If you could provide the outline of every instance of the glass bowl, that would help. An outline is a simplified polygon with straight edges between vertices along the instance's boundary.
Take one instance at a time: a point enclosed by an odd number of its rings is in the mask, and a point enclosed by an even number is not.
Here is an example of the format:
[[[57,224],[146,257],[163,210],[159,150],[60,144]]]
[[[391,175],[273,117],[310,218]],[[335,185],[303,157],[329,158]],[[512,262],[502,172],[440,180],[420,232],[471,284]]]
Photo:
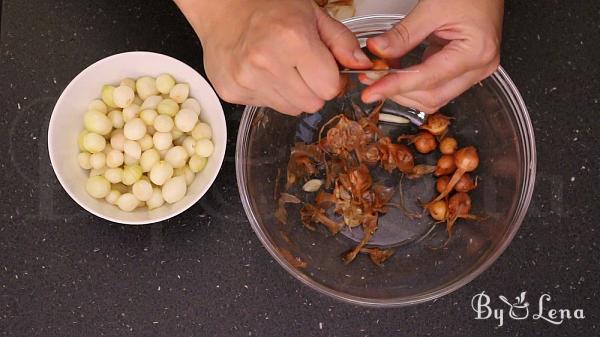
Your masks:
[[[372,263],[367,256],[359,256],[349,265],[343,264],[340,255],[355,246],[362,236],[361,231],[355,229],[332,236],[322,226],[311,232],[301,225],[298,205],[288,206],[288,224],[282,224],[274,217],[278,196],[275,191],[285,184],[285,171],[291,148],[297,141],[314,142],[322,124],[341,111],[348,111],[351,101],[360,104],[359,88],[345,96],[330,102],[316,114],[297,117],[286,116],[267,108],[246,107],[238,133],[236,156],[237,180],[244,209],[254,230],[273,258],[293,276],[315,290],[338,299],[357,304],[383,307],[414,304],[437,298],[463,286],[487,269],[507,247],[521,224],[531,199],[535,178],[536,160],[534,135],[526,107],[518,91],[501,66],[492,76],[476,85],[442,109],[443,113],[453,117],[450,133],[458,139],[460,146],[476,145],[480,156],[480,165],[475,173],[480,179],[478,188],[470,193],[473,203],[472,213],[484,216],[482,221],[457,221],[451,240],[439,250],[447,238],[445,226],[433,224],[428,215],[415,220],[394,209],[380,219],[377,232],[370,243],[376,246],[394,248],[395,254],[380,267]],[[361,42],[386,30],[404,17],[399,15],[377,15],[349,19],[345,23],[357,36]],[[417,180],[401,179],[406,207],[418,212],[420,206],[417,200],[430,200],[435,194],[435,177],[428,176]],[[416,131],[412,125],[382,125],[380,129],[391,135]],[[401,60],[405,64],[418,61],[422,47]],[[417,156],[417,162],[431,159]]]

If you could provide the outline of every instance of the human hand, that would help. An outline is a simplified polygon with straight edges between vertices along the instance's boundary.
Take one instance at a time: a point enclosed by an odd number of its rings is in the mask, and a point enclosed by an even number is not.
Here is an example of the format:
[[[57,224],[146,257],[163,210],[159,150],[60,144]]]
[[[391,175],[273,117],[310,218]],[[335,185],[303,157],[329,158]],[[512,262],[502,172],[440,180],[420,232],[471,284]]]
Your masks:
[[[406,54],[426,39],[430,44],[426,49],[421,63],[405,69],[415,71],[389,74],[378,80],[371,80],[362,76],[361,81],[370,86],[363,91],[362,100],[368,103],[389,98],[402,105],[426,112],[433,113],[476,83],[492,74],[498,68],[503,12],[503,0],[421,0],[409,15],[392,29],[381,35],[368,40],[367,45],[370,51],[383,59],[396,59]]]
[[[255,0],[251,1],[229,0],[175,0],[196,31],[203,45],[205,71],[221,98],[229,102],[270,107],[287,114],[296,115],[302,112],[316,112],[322,107],[325,101],[334,98],[341,89],[341,80],[336,60],[346,67],[362,69],[371,67],[371,62],[360,49],[357,39],[345,26],[330,17],[310,0]]]

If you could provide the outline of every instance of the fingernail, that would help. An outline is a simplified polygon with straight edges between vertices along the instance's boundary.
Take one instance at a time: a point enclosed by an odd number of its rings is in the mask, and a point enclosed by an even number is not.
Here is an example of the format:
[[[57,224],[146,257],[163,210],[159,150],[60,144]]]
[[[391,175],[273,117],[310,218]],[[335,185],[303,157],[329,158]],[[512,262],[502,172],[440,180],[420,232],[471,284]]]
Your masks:
[[[374,38],[373,39],[377,48],[381,51],[387,49],[389,45],[389,39],[383,36],[379,36]]]
[[[366,85],[364,86],[369,86],[373,84],[374,83],[376,82],[374,81],[373,81],[367,78],[359,80],[361,84]]]
[[[374,72],[366,72],[365,74],[370,80],[375,81],[379,80],[381,78],[387,74],[384,72],[376,72],[372,71]]]
[[[370,59],[365,55],[363,51],[359,48],[359,49],[354,50],[353,55],[356,61],[357,61],[360,63],[370,63]]]
[[[384,97],[378,94],[372,94],[374,95],[367,96],[365,100],[363,101],[366,103],[371,103],[382,100],[383,98]]]
[[[358,77],[359,82],[364,85],[368,86],[374,83],[375,81],[370,80],[366,75],[367,74],[359,74]]]

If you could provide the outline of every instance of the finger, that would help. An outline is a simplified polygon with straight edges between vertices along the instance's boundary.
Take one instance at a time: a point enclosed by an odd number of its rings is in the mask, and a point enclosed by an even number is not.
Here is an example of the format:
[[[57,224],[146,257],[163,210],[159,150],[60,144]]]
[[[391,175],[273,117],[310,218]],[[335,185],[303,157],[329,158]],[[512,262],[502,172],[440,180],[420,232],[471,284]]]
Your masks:
[[[436,23],[438,21],[431,17],[432,12],[428,8],[428,4],[423,3],[418,5],[413,10],[405,19],[386,32],[376,37],[367,39],[367,46],[371,52],[380,57],[385,58],[395,58],[403,56],[413,49],[424,40],[437,28]]]
[[[433,33],[426,38],[426,41],[430,43],[432,45],[437,45],[442,47],[448,44],[451,40],[446,39],[439,36],[435,33]]]
[[[221,99],[227,102],[235,104],[255,105],[256,100],[250,93],[247,89],[237,84],[236,81],[228,76],[224,75],[221,77],[214,77],[208,76],[215,90]],[[216,78],[213,81],[212,78]]]
[[[238,65],[232,66],[233,72],[237,76],[230,76],[225,75],[222,81],[221,91],[237,100],[237,102],[245,102],[252,101],[261,106],[268,106],[286,114],[296,115],[302,112],[302,107],[307,106],[313,109],[315,105],[320,107],[322,101],[305,85],[294,67],[293,62],[284,62],[290,58],[280,55],[274,55],[274,59],[282,61],[272,63],[267,66],[257,66],[247,63],[242,66]],[[235,67],[241,67],[236,70]]]
[[[443,48],[438,52],[429,56],[422,64],[407,68],[410,72],[395,73],[387,76],[378,81],[365,90],[365,102],[373,102],[377,100],[377,97],[389,97],[412,91],[432,89],[454,78],[458,77],[476,67],[476,63],[469,54],[460,48],[460,42],[452,42]]]
[[[443,47],[443,46],[436,44],[430,44],[424,51],[422,56],[421,58],[422,62],[424,62],[431,56],[440,51]]]
[[[482,70],[478,69],[466,73],[448,82],[437,88],[430,90],[410,92],[405,94],[393,96],[391,99],[402,105],[407,104],[414,104],[411,107],[427,113],[432,113],[438,110],[456,97],[457,97],[469,89],[481,79]]]
[[[240,65],[235,63],[231,63],[224,66],[217,66],[205,67],[208,69],[214,70],[214,72],[210,71],[207,71],[208,78],[220,97],[225,101],[236,104],[253,105],[259,106],[264,105],[265,100],[259,100],[252,89],[248,86],[244,86],[235,74],[239,74],[240,70],[239,69]],[[254,75],[248,77],[254,78]]]
[[[358,74],[358,78],[359,82],[363,84],[368,86],[371,85],[377,81],[373,79],[368,76],[364,73],[360,73],[362,74]]]
[[[324,102],[305,82],[303,78],[296,68],[288,68],[279,72],[277,77],[273,78],[273,83],[275,83],[280,95],[288,101],[291,105],[304,112],[313,113],[317,111],[323,106]]]
[[[370,60],[361,49],[358,41],[356,37],[348,28],[338,21],[332,18],[321,9],[316,7],[317,25],[321,39],[340,63],[346,67],[354,69],[369,69],[372,65]]]
[[[468,72],[443,84],[439,87],[432,90],[416,92],[413,94],[406,94],[410,97],[431,107],[441,107],[447,104],[448,102],[464,93],[472,87],[482,79],[483,71],[482,69],[476,69]]]
[[[296,65],[296,69],[302,79],[315,94],[320,98],[324,100],[330,100],[337,96],[341,87],[341,80],[338,67],[333,57],[327,48],[322,43],[318,42],[311,46],[309,52],[301,56]]]
[[[438,109],[435,107],[426,106],[422,103],[409,97],[407,97],[403,95],[397,95],[389,98],[391,99],[391,100],[405,107],[410,108],[430,114],[435,113]]]
[[[302,111],[289,102],[282,94],[280,94],[277,88],[272,88],[274,89],[268,92],[268,98],[264,100],[265,105],[279,112],[290,115],[294,116],[298,115],[302,113]]]

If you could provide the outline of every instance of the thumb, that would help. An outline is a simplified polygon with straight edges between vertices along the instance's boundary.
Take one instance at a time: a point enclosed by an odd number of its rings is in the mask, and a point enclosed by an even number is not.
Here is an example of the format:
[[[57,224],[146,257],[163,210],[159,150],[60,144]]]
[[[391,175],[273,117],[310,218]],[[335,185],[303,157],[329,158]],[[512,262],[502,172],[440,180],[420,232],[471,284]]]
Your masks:
[[[370,60],[362,50],[356,37],[346,26],[331,17],[320,8],[316,8],[317,26],[320,37],[323,42],[328,48],[340,64],[351,69],[365,69],[369,68],[373,65]]]
[[[381,35],[367,39],[367,45],[370,51],[382,58],[397,58],[406,54],[419,45],[423,41],[437,28],[435,19],[431,17],[431,13],[427,7],[423,5],[417,5],[409,15],[391,29]]]

